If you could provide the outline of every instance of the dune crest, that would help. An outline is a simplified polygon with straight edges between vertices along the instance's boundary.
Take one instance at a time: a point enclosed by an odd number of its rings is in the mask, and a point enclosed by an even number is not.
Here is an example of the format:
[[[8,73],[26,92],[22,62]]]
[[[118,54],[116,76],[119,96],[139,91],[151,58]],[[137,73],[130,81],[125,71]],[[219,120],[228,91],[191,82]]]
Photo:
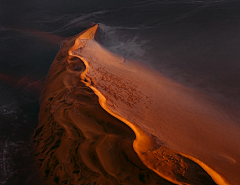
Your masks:
[[[217,125],[218,121],[229,121],[227,116],[221,115],[222,111],[215,111],[214,106],[207,101],[209,107],[193,96],[196,92],[161,76],[138,64],[127,61],[111,53],[99,45],[93,38],[97,29],[97,24],[67,41],[56,57],[51,67],[47,78],[46,85],[40,100],[41,106],[39,116],[39,125],[35,132],[36,154],[41,171],[49,183],[66,184],[170,184],[229,184],[221,175],[199,159],[206,159],[204,155],[196,155],[199,150],[204,151],[210,146],[204,141],[200,141],[199,147],[195,147],[196,141],[203,135],[208,136],[208,132],[202,129],[206,126],[209,130]],[[213,141],[213,151],[222,152],[217,145],[217,141]],[[234,132],[229,140],[237,138]],[[221,135],[223,130],[217,128]],[[197,158],[189,155],[194,153]],[[204,126],[199,126],[200,121]],[[217,132],[214,136],[219,137]],[[199,130],[203,133],[198,134]],[[211,125],[207,124],[211,121]],[[192,146],[193,150],[189,150]]]
[[[36,162],[43,177],[43,184],[72,184],[76,185],[83,184],[87,185],[92,184],[110,184],[114,185],[119,184],[137,184],[141,185],[148,184],[153,184],[158,185],[163,184],[170,185],[173,184],[160,177],[143,165],[134,151],[132,146],[135,136],[130,128],[120,121],[106,112],[99,104],[98,97],[91,88],[85,85],[86,82],[81,80],[80,77],[85,71],[86,67],[80,59],[68,55],[69,49],[73,46],[75,41],[80,34],[66,41],[57,55],[50,69],[40,101],[39,124],[34,136]]]

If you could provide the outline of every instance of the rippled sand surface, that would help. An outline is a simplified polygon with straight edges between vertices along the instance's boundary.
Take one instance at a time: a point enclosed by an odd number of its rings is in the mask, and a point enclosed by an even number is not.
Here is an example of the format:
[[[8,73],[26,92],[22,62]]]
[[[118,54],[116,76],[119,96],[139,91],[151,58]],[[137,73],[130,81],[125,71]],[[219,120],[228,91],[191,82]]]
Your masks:
[[[40,101],[39,125],[35,133],[35,153],[38,165],[46,184],[167,184],[228,184],[229,180],[235,182],[238,178],[233,171],[240,169],[238,161],[238,134],[239,128],[233,123],[237,122],[226,114],[213,102],[203,95],[174,82],[134,62],[127,61],[123,58],[111,53],[99,45],[94,39],[97,24],[91,28],[66,41],[56,57],[50,69]]]

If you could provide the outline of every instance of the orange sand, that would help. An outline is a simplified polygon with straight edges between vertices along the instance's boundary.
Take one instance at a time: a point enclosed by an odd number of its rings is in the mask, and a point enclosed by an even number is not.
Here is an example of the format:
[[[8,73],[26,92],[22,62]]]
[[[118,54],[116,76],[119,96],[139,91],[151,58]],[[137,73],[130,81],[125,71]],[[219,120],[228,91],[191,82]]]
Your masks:
[[[49,184],[173,184],[229,184],[225,179],[234,184],[240,178],[232,171],[240,169],[237,156],[238,152],[239,127],[235,123],[236,121],[219,108],[216,103],[204,95],[196,91],[185,87],[161,76],[148,69],[133,62],[126,61],[103,48],[94,40],[97,24],[91,28],[70,39],[65,43],[51,66],[40,102],[39,125],[35,132],[36,154],[40,170]]]

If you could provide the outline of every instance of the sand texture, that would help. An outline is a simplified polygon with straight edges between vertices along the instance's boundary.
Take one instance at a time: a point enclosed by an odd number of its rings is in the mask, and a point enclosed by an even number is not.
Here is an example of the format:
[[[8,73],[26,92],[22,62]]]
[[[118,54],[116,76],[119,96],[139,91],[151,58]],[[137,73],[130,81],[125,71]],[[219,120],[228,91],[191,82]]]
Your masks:
[[[105,49],[94,40],[94,36],[97,29],[97,24],[65,42],[56,57],[50,69],[40,101],[39,125],[35,132],[35,153],[40,172],[46,184],[158,184],[191,184],[195,185],[206,184],[236,184],[240,179],[236,171],[240,171],[239,158],[240,144],[240,129],[237,124],[239,120],[237,116],[228,114],[220,107],[218,103],[201,93],[174,82],[147,68],[135,62],[126,60],[122,57],[114,55]]]

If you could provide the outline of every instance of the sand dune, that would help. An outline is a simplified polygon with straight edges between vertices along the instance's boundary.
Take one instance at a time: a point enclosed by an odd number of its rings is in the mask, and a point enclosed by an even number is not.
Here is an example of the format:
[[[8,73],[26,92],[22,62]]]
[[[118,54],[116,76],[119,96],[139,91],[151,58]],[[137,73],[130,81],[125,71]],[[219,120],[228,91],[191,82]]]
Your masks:
[[[239,179],[235,171],[240,169],[238,158],[239,150],[239,127],[236,120],[226,113],[215,102],[205,95],[176,83],[136,63],[115,55],[106,50],[94,40],[97,24],[91,28],[66,41],[56,57],[50,69],[40,101],[39,125],[35,133],[35,150],[37,162],[47,184],[197,184],[235,184]]]

